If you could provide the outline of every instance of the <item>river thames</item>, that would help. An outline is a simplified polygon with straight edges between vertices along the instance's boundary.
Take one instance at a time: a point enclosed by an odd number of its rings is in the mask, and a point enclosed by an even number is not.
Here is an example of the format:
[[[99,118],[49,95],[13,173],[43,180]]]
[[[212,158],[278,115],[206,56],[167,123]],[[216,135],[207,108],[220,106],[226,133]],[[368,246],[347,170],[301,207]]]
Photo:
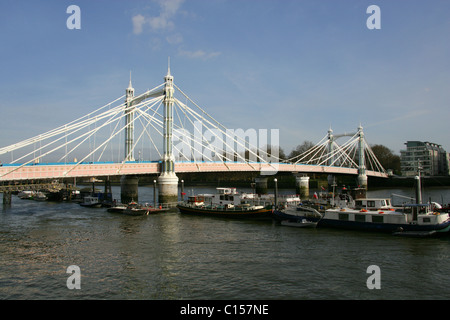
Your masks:
[[[90,299],[239,300],[408,299],[450,299],[450,237],[423,239],[396,237],[392,235],[328,229],[301,229],[282,226],[272,221],[241,221],[182,215],[176,211],[146,216],[129,216],[107,212],[105,208],[97,209],[84,208],[75,203],[40,202],[20,199],[13,195],[11,206],[0,210],[0,299]],[[450,188],[432,188],[423,196],[438,202],[450,203]],[[68,266],[78,266],[80,273],[80,289],[69,289],[67,283],[71,273],[67,273]],[[387,197],[392,193],[414,196],[413,190],[393,189],[369,191],[368,196]],[[379,279],[380,289],[368,289],[369,266],[376,266],[380,269]],[[153,202],[153,187],[139,187],[139,202]],[[196,188],[187,188],[187,193],[213,192],[213,188]],[[113,187],[113,197],[119,198],[119,187]],[[279,191],[290,195],[290,189]]]

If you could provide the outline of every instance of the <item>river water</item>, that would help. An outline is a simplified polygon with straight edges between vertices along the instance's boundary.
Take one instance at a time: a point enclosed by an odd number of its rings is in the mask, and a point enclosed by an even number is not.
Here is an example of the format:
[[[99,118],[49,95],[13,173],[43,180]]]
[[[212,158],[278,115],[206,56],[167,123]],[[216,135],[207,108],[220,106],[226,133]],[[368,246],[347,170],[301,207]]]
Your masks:
[[[135,217],[109,213],[104,209],[91,209],[82,207],[75,203],[57,203],[22,200],[13,195],[12,205],[0,210],[0,299],[150,299],[181,300],[239,299],[265,300],[352,299],[450,299],[450,237],[431,239],[403,238],[383,234],[323,229],[301,229],[281,226],[271,221],[236,221],[224,219],[181,215],[177,211],[161,214]],[[440,202],[450,202],[450,188],[430,189],[424,198]],[[68,289],[67,281],[72,274],[67,272],[67,268],[74,265],[79,267],[80,289]],[[391,193],[414,196],[413,190],[397,189],[369,191],[369,196],[387,196]],[[367,281],[372,275],[367,268],[374,265],[379,267],[377,282],[381,289],[368,289]],[[153,202],[153,187],[139,187],[140,202]],[[211,188],[187,188],[187,193],[212,192]],[[113,187],[114,197],[119,198],[119,188]],[[290,190],[279,191],[289,194]]]

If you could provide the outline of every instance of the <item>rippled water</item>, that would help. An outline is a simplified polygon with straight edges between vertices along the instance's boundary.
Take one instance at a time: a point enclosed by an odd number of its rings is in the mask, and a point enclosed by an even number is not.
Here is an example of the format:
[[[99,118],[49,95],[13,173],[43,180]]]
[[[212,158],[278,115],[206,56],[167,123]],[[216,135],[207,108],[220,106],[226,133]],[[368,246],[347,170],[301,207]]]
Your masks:
[[[450,237],[433,239],[398,238],[390,235],[323,229],[303,229],[284,227],[273,222],[238,221],[181,215],[177,211],[149,216],[135,217],[109,213],[104,209],[88,209],[73,203],[37,202],[19,199],[13,196],[12,206],[0,210],[0,299],[258,299],[450,299]],[[81,271],[81,290],[68,290],[66,283],[68,277],[67,266],[78,265]],[[366,283],[369,276],[366,269],[371,265],[378,265],[381,271],[381,289],[368,290]],[[439,201],[450,202],[450,189],[436,189],[430,193]],[[140,188],[140,200],[151,202],[153,198],[152,188]],[[371,192],[373,196],[384,195],[386,191]],[[113,188],[113,193],[118,193],[118,188]],[[395,192],[406,194],[402,189]]]

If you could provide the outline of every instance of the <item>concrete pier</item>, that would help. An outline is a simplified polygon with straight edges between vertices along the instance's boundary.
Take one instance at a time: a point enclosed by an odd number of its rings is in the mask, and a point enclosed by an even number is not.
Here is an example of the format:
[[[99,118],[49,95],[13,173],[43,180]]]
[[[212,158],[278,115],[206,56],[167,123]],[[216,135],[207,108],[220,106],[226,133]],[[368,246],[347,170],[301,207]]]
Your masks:
[[[299,193],[301,201],[302,200],[306,200],[309,199],[309,183],[310,177],[306,176],[296,176],[296,191],[298,195]]]
[[[161,174],[158,178],[158,198],[159,204],[176,204],[178,200],[178,183],[179,179],[174,172],[168,172]]]
[[[132,176],[126,175],[121,177],[121,202],[125,204],[127,204],[132,201],[138,202],[138,184],[139,178],[136,176]]]
[[[367,189],[368,185],[368,178],[366,174],[359,174],[358,177],[358,184],[359,188],[362,188]]]
[[[264,177],[259,177],[255,178],[255,193],[258,194],[267,194],[268,190],[268,178]]]
[[[4,192],[3,193],[3,205],[11,205],[12,198],[11,193],[11,192],[6,191]]]

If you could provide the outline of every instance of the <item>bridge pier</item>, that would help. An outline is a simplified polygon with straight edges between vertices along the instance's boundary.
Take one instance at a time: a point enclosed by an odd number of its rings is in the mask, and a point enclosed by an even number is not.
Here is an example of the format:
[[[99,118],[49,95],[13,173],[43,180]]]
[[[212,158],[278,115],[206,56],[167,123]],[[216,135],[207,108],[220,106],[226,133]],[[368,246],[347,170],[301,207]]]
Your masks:
[[[178,199],[178,183],[179,179],[174,172],[168,172],[161,174],[158,178],[158,200],[160,204],[166,204],[177,203]]]
[[[258,194],[267,194],[268,188],[268,178],[266,177],[259,177],[255,178],[255,193]]]
[[[300,199],[302,200],[309,199],[309,181],[310,177],[306,176],[296,176],[296,193],[300,195]]]
[[[367,190],[368,184],[368,178],[366,174],[359,174],[357,180],[358,178],[358,185],[359,187]]]
[[[4,192],[3,193],[3,205],[11,205],[12,198],[11,193],[12,192],[6,191]]]
[[[121,202],[125,204],[127,204],[133,201],[137,202],[138,200],[138,184],[139,178],[136,176],[125,175],[121,177]]]

